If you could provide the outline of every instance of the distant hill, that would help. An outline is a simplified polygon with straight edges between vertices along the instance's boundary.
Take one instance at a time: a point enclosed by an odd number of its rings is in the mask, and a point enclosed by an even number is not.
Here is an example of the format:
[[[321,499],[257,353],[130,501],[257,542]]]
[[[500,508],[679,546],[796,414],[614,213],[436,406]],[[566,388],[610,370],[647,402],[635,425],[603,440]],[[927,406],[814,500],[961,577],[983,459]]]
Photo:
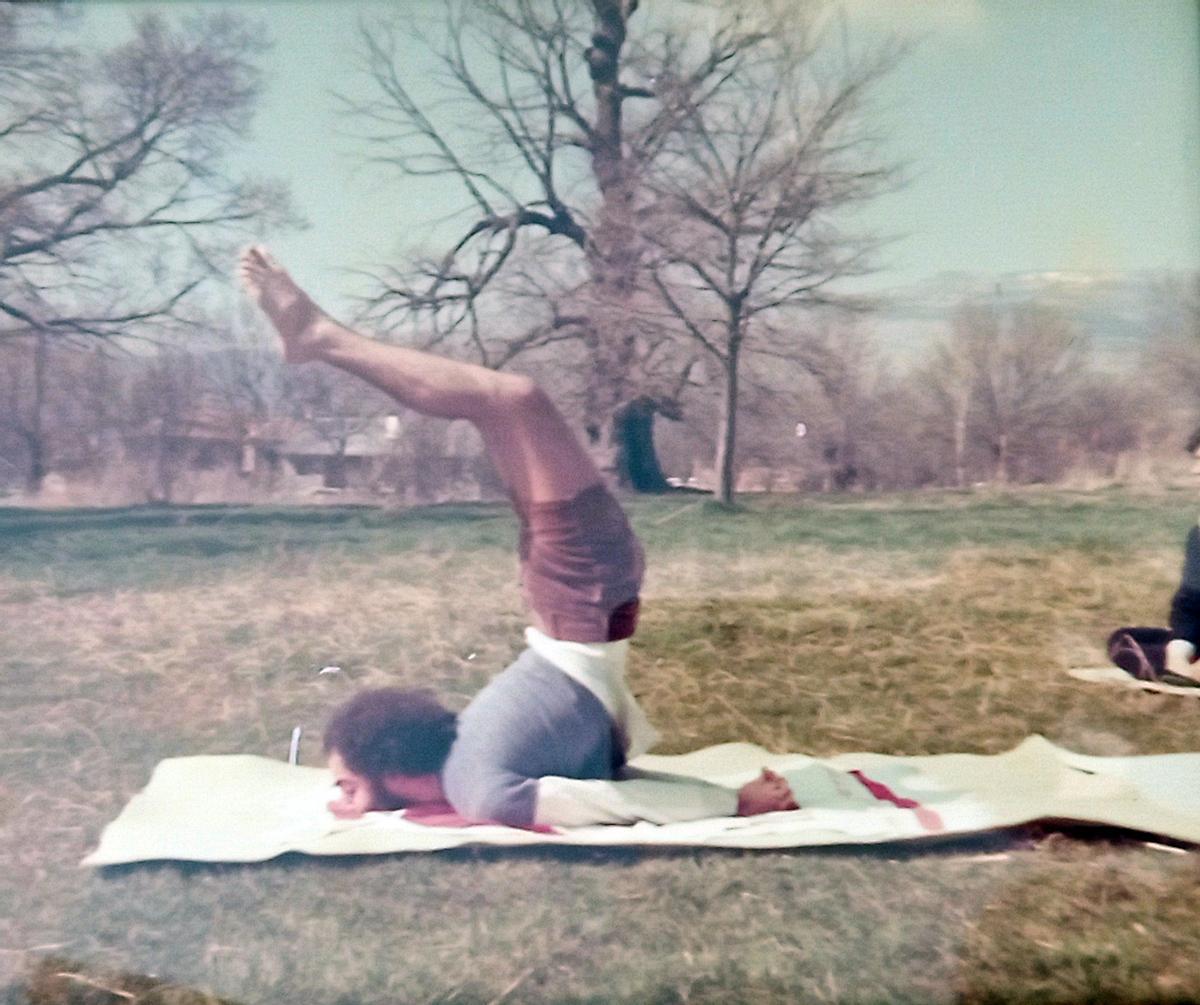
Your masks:
[[[993,304],[1006,308],[1035,301],[1056,310],[1070,319],[1091,342],[1097,364],[1114,363],[1137,353],[1167,315],[1165,304],[1191,277],[1188,273],[1163,271],[1125,272],[1030,272],[990,276],[961,272],[940,274],[913,285],[884,291],[879,312],[872,318],[884,349],[904,359],[946,334],[954,311],[965,301]]]

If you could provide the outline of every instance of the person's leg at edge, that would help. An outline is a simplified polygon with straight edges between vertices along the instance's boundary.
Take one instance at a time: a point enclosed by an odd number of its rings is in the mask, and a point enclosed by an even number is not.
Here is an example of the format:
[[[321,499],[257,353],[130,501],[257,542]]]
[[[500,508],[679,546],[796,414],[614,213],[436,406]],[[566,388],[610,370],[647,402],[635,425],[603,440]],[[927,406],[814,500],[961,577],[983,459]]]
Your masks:
[[[239,272],[243,283],[269,318],[282,339],[285,358],[290,362],[322,361],[361,378],[421,414],[448,419],[467,419],[475,425],[501,478],[520,502],[530,504],[565,501],[602,481],[596,465],[546,394],[529,378],[370,339],[338,323],[323,311],[263,248],[255,246],[242,253]]]

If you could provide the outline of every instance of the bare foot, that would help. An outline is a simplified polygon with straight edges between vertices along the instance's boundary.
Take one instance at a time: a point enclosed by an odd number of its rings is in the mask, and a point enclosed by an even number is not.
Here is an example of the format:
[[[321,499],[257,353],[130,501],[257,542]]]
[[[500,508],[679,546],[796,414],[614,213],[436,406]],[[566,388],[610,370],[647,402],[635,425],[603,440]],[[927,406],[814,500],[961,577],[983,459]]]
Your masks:
[[[317,324],[327,317],[321,310],[260,244],[244,250],[239,262],[239,273],[242,284],[259,305],[277,330],[282,340],[285,360],[292,363],[302,363],[318,358],[320,346]]]

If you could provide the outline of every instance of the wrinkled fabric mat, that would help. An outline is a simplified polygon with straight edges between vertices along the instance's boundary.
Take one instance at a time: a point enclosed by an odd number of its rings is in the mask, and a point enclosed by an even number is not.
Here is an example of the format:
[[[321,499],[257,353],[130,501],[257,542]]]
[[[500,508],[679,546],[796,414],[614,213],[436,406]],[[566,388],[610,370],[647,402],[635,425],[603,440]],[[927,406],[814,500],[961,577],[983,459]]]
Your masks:
[[[258,862],[289,852],[330,855],[431,851],[469,844],[516,845],[545,844],[766,848],[891,842],[974,833],[1041,820],[1071,821],[1127,828],[1200,844],[1200,753],[1100,758],[1070,752],[1034,735],[1009,752],[996,755],[953,754],[907,757],[855,752],[822,761],[799,754],[772,754],[750,744],[725,744],[678,756],[645,755],[634,762],[641,768],[697,777],[737,788],[767,765],[787,776],[802,809],[748,818],[717,818],[665,825],[601,826],[541,833],[494,825],[436,827],[406,819],[403,812],[373,813],[354,821],[337,821],[323,807],[332,794],[328,772],[247,755],[184,757],[161,761],[147,785],[103,832],[98,847],[82,864],[99,866],[147,860]]]
[[[1157,693],[1196,697],[1200,697],[1200,687],[1183,686],[1160,682],[1139,680],[1117,666],[1099,666],[1070,668],[1067,674],[1079,680],[1109,684],[1125,688]]]

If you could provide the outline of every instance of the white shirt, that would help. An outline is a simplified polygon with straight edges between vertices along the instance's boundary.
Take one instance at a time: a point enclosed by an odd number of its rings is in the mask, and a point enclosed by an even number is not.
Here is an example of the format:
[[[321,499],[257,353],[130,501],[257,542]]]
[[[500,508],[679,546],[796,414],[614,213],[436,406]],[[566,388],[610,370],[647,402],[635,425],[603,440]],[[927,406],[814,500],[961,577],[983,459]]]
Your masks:
[[[642,820],[658,824],[737,814],[737,791],[695,779],[645,772],[626,767],[620,780],[578,779],[550,776],[538,779],[535,824],[555,826],[584,826],[598,824],[627,824]],[[627,740],[626,755],[632,758],[651,749],[659,737],[626,683],[625,672],[629,639],[595,644],[556,640],[530,626],[524,632],[528,646],[597,697]]]

